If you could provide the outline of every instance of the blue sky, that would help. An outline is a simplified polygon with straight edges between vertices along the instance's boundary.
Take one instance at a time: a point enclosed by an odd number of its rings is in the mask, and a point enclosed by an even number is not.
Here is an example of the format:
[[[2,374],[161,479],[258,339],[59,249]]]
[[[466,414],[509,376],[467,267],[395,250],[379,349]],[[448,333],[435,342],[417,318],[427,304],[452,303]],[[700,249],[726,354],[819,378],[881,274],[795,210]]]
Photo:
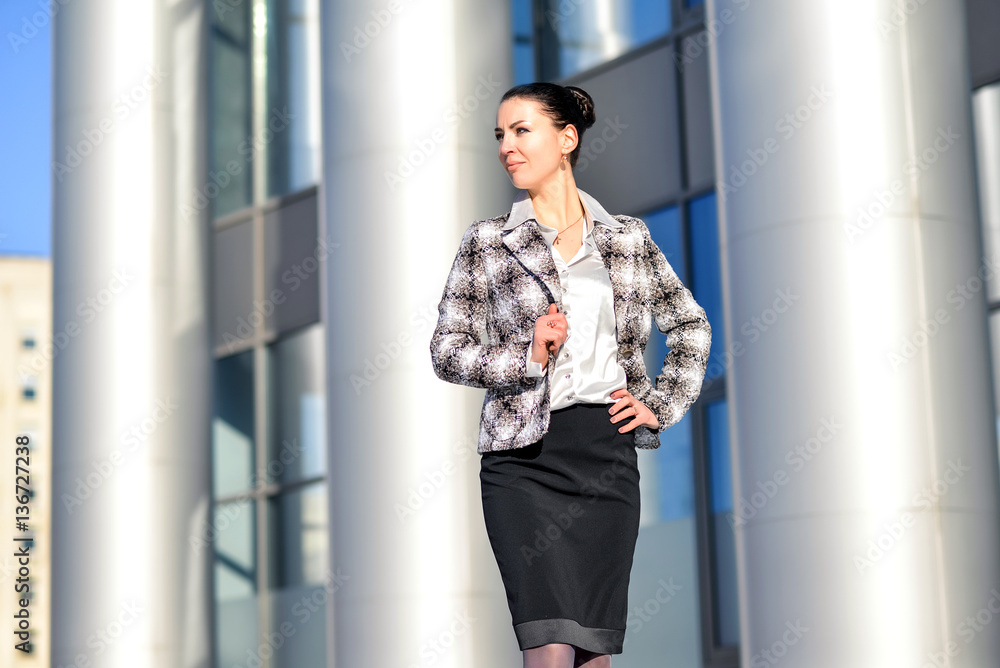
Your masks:
[[[50,256],[51,236],[51,75],[50,38],[51,20],[41,9],[47,4],[33,0],[3,0],[0,4],[0,125],[2,129],[0,169],[0,254]],[[32,23],[33,16],[40,27]]]

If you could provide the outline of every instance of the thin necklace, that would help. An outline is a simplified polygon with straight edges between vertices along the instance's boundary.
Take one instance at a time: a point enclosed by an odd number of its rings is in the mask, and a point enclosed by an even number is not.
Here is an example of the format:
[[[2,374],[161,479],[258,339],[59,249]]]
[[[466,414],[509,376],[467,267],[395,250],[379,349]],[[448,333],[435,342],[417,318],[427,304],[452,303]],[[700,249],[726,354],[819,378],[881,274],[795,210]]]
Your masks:
[[[579,219],[559,232],[554,240],[553,245],[557,245],[560,241],[559,236],[564,232],[571,227],[575,225],[583,219],[585,215],[585,212]]]

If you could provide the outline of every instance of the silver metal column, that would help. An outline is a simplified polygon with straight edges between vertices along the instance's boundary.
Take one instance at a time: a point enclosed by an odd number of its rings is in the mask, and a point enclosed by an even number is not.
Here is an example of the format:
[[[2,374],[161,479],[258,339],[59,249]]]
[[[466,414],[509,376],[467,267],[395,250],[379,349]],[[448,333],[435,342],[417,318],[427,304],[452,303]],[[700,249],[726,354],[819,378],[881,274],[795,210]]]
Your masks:
[[[211,377],[207,274],[208,210],[182,213],[206,178],[206,37],[204,3],[135,1],[124,3],[55,3],[53,46],[54,93],[53,190],[54,340],[53,370],[52,665],[90,665],[111,667],[208,668],[211,664],[212,629],[211,549],[194,550],[190,539],[206,526],[209,504]]]
[[[329,666],[434,666],[510,666],[520,659],[501,582],[484,529],[479,491],[478,418],[484,390],[445,384],[434,375],[427,350],[443,286],[464,230],[472,221],[508,211],[514,194],[499,164],[493,129],[499,97],[511,84],[511,29],[507,2],[414,4],[374,1],[322,4],[324,176],[321,199],[322,234],[340,246],[325,265],[324,319],[327,333],[331,568],[346,576],[329,609]]]
[[[973,96],[973,113],[976,144],[977,180],[985,256],[1000,260],[1000,81],[977,89]],[[991,332],[994,388],[1000,385],[1000,319],[994,314]],[[986,294],[990,303],[1000,301],[1000,271],[988,276]],[[997,407],[998,431],[1000,433],[1000,402]],[[996,398],[1000,401],[1000,392]]]
[[[963,3],[823,0],[807,3],[784,0],[751,3],[709,0],[710,43],[727,334],[741,609],[741,665],[821,668],[847,666],[993,666],[1000,653],[1000,535],[1000,510],[983,279],[994,268],[984,264],[978,224]]]

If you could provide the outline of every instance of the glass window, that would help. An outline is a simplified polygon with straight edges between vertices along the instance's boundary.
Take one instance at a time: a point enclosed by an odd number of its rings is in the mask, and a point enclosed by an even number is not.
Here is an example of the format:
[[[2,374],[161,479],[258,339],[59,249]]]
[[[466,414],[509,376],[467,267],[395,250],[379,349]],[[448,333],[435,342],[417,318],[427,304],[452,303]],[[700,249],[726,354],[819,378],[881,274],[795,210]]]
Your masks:
[[[280,634],[282,625],[295,628],[294,641],[275,648],[274,668],[295,668],[308,665],[325,665],[326,647],[325,601],[329,593],[325,591],[328,572],[328,523],[326,483],[314,484],[272,497],[269,502],[270,516],[269,548],[270,552],[270,581],[271,632]]]
[[[664,666],[664,657],[670,657],[669,665],[687,668],[702,668],[700,617],[697,532],[693,498],[692,419],[687,415],[661,434],[661,447],[651,450],[637,450],[640,473],[641,508],[640,529],[629,583],[626,637],[628,666]]]
[[[258,646],[258,629],[257,570],[254,502],[250,500],[214,506],[213,520],[210,533],[214,544],[214,580],[216,615],[216,638],[218,654],[216,666],[242,665],[247,658],[247,650]]]
[[[327,567],[328,536],[326,483],[314,483],[270,498],[271,518],[270,536],[271,558],[271,588],[277,589],[322,583]]]
[[[724,347],[723,313],[718,233],[716,217],[716,202],[715,191],[689,201],[688,205],[692,263],[692,280],[690,287],[696,300],[705,310],[712,329],[711,353],[714,359],[721,358]],[[705,380],[724,375],[725,369],[722,364],[709,362]]]
[[[21,346],[25,349],[34,349],[36,346],[36,336],[32,333],[22,335]]]
[[[283,483],[325,474],[326,466],[324,354],[324,329],[318,322],[303,329],[269,347],[272,385],[269,391],[271,407],[271,430],[267,471],[269,481]]]
[[[217,360],[214,397],[213,434],[213,498],[219,498],[253,489],[255,460],[254,443],[253,350],[248,351]]]
[[[269,0],[267,7],[267,90],[268,106],[266,124],[271,138],[267,144],[268,166],[268,197],[294,192],[318,183],[320,179],[321,142],[320,137],[320,79],[319,4],[318,0]]]
[[[642,218],[650,231],[650,235],[682,282],[687,283],[686,263],[680,226],[679,210],[675,205],[648,214]]]
[[[684,5],[686,8],[690,8],[703,5],[705,0],[684,0]]]
[[[511,0],[513,36],[514,82],[517,85],[536,81],[535,70],[533,0]]]
[[[738,603],[734,529],[727,518],[731,517],[733,512],[732,481],[731,477],[727,401],[724,399],[707,404],[706,411],[707,449],[706,453],[708,477],[709,511],[709,539],[713,620],[713,642],[716,647],[735,646],[739,644]]]
[[[543,80],[551,80],[564,78],[607,61],[669,32],[671,28],[670,0],[630,0],[610,3],[606,0],[587,0],[580,2],[567,2],[563,0],[542,0],[545,22],[541,34],[546,41]]]
[[[211,38],[211,132],[212,138],[211,169],[208,180],[198,195],[213,204],[213,217],[219,217],[251,204],[252,197],[251,52],[249,21],[249,2],[230,3],[213,2]]]

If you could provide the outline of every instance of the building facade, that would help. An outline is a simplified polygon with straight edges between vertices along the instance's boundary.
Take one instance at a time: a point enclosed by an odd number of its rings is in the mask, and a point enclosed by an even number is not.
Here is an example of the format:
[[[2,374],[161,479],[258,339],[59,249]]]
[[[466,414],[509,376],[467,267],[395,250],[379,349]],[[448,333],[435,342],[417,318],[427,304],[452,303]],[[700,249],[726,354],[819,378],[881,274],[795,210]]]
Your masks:
[[[498,163],[493,129],[499,96],[513,84],[544,80],[581,86],[595,98],[598,123],[586,133],[574,177],[612,213],[638,216],[711,320],[714,347],[701,395],[684,419],[661,435],[661,448],[640,453],[643,511],[630,588],[625,650],[614,665],[683,667],[897,665],[991,666],[1000,649],[994,609],[1000,602],[1000,474],[997,462],[1000,290],[992,259],[1000,245],[1000,54],[989,31],[1000,19],[991,3],[731,1],[438,3],[219,0],[173,7],[135,1],[123,18],[68,4],[56,17],[56,158],[110,118],[103,140],[55,185],[54,331],[123,266],[136,278],[55,362],[53,500],[118,451],[124,464],[71,515],[53,505],[53,666],[96,657],[107,666],[510,666],[521,661],[481,512],[476,447],[482,392],[438,381],[426,355],[442,286],[465,227],[508,210],[515,194]],[[98,652],[86,642],[94,629],[119,619],[129,604],[143,611]],[[121,436],[156,413],[158,400],[172,406],[131,449]],[[662,337],[651,337],[645,361],[654,378],[667,351]],[[139,55],[125,68],[112,54],[123,48]],[[128,114],[112,115],[123,94]]]
[[[14,546],[0,558],[0,583],[5,594],[0,600],[0,616],[19,625],[11,631],[19,631],[21,618],[14,617],[26,610],[28,629],[27,639],[12,634],[0,650],[0,664],[20,668],[49,667],[51,576],[50,572],[51,550],[51,362],[56,348],[45,345],[51,326],[51,260],[40,257],[5,255],[0,258],[0,376],[0,435],[0,454],[9,465],[4,489],[9,490],[0,501],[0,511],[9,521],[3,532],[4,545]],[[19,448],[18,437],[27,439],[27,453]],[[24,564],[18,554],[23,548],[29,554]],[[15,480],[14,475],[26,475],[26,480]],[[15,488],[16,483],[24,485],[28,490]],[[26,458],[17,462],[17,455],[22,455]]]

